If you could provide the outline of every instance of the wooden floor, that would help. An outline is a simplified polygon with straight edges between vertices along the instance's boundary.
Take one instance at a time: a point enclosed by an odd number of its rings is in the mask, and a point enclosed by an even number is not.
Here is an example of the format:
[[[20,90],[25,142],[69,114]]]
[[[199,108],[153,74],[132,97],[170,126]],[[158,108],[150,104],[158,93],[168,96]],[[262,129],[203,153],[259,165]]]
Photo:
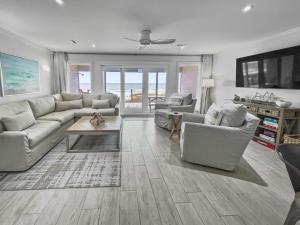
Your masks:
[[[293,197],[293,191],[284,166],[274,153],[254,143],[250,144],[238,169],[233,173],[208,168],[181,162],[179,158],[179,146],[177,137],[170,141],[168,137],[168,132],[154,126],[153,119],[133,118],[124,119],[123,140],[122,167],[122,186],[115,188],[67,189],[32,191],[0,192],[0,225],[7,225],[105,225],[173,225],[282,225]]]

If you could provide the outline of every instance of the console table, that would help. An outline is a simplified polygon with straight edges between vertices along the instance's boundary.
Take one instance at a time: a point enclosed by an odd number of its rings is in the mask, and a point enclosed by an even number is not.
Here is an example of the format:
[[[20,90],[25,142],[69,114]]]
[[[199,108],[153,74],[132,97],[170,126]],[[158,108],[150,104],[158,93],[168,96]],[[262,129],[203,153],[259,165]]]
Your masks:
[[[293,134],[297,133],[297,126],[300,119],[300,108],[288,107],[290,108],[284,108],[276,106],[264,104],[260,104],[248,102],[233,101],[236,103],[243,104],[247,107],[248,112],[256,116],[261,119],[261,122],[257,129],[253,140],[259,143],[272,149],[276,149],[279,145],[283,143],[284,139],[284,134]],[[275,119],[278,123],[278,128],[271,128],[263,124],[265,118],[271,119]],[[264,130],[266,130],[274,133],[274,141],[271,141],[260,136]]]

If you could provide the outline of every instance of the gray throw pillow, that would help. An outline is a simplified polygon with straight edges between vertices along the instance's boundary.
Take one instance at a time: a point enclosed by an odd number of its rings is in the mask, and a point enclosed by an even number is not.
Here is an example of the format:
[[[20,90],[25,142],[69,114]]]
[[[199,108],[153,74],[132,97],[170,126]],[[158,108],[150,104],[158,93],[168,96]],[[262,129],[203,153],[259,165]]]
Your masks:
[[[222,109],[220,113],[222,114],[222,120],[220,125],[223,126],[235,127],[239,127],[242,126],[245,120],[247,113],[247,109],[245,105],[239,104],[230,103],[222,106]]]
[[[78,100],[82,99],[82,95],[81,94],[69,93],[62,93],[61,96],[62,94],[63,101],[69,101]]]
[[[57,112],[64,111],[72,109],[79,109],[83,107],[82,102],[82,100],[74,100],[72,101],[57,101],[56,104],[56,110]]]
[[[214,103],[209,107],[209,108],[206,114],[205,115],[204,124],[213,125],[220,125],[222,118],[222,114],[220,113],[222,109],[222,108],[218,106]]]
[[[83,107],[92,107],[92,101],[94,100],[98,100],[100,99],[98,94],[82,94],[83,103]]]
[[[29,110],[15,115],[14,116],[4,117],[3,116],[2,121],[7,131],[21,131],[35,124],[36,122],[36,121],[33,115],[32,111]]]
[[[92,100],[92,108],[95,109],[101,109],[110,108],[110,102],[107,98],[106,100]]]
[[[186,105],[190,105],[191,104],[193,99],[192,98],[192,94],[186,94],[188,95],[184,95],[182,96],[183,100],[183,103],[181,104]]]

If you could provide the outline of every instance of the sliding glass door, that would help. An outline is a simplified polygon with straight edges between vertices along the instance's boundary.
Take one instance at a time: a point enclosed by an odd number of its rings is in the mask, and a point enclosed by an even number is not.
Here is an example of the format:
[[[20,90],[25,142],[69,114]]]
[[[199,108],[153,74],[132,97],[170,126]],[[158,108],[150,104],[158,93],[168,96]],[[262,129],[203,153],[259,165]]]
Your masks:
[[[158,101],[164,101],[166,92],[166,88],[167,68],[160,68],[160,69],[148,67],[137,67],[115,66],[106,66],[102,68],[104,79],[104,84],[105,92],[108,92],[116,94],[120,97],[120,108],[121,114],[130,115],[134,114],[149,113],[153,113],[154,104]]]
[[[142,113],[143,111],[143,81],[144,76],[143,69],[141,68],[125,68],[124,73],[124,98],[125,96],[124,113],[127,114],[131,114]]]

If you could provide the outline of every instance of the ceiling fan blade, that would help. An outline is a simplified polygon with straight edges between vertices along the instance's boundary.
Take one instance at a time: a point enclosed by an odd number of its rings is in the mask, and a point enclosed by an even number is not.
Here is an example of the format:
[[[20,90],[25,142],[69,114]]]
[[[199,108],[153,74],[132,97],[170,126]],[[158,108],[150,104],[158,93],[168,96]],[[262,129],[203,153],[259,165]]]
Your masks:
[[[131,39],[132,38],[123,37],[123,39],[136,42],[139,42],[139,40]]]
[[[175,42],[177,40],[175,39],[160,39],[158,40],[151,40],[151,44],[171,44]]]

